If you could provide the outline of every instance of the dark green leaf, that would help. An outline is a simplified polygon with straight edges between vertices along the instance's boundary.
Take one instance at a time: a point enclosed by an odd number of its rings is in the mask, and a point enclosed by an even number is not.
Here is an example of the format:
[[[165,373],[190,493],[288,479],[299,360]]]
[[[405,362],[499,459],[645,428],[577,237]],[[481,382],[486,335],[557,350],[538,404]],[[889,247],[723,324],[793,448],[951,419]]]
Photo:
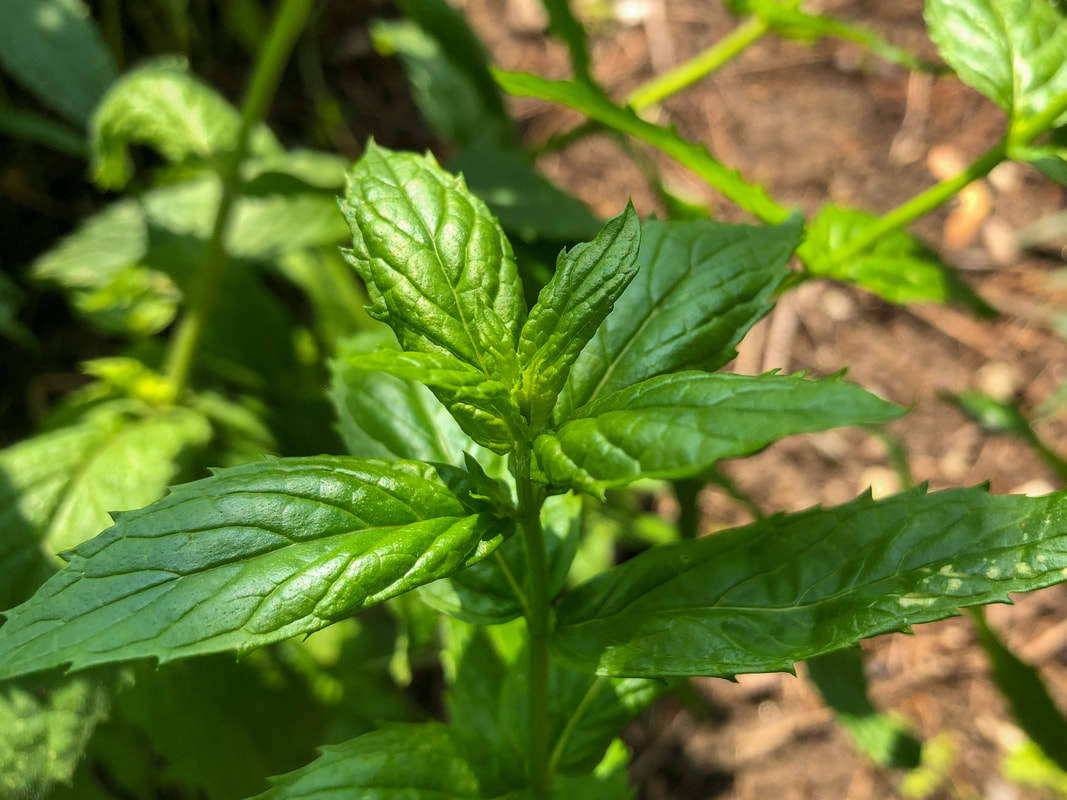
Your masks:
[[[1002,644],[994,632],[988,625],[980,609],[976,609],[973,615],[981,643],[992,664],[994,680],[1008,702],[1015,717],[1024,731],[1061,770],[1067,771],[1067,721],[1057,708],[1038,671],[1032,666],[1020,660]]]
[[[717,370],[735,356],[734,348],[751,326],[771,309],[770,297],[788,273],[783,267],[802,236],[802,221],[798,216],[775,228],[715,223],[705,220],[687,222],[649,221],[643,225],[641,251],[638,257],[641,269],[573,367],[554,413],[556,420],[564,419],[570,411],[588,402],[654,376],[685,369]]]
[[[168,57],[142,66],[127,73],[113,85],[94,112],[90,128],[93,179],[104,188],[119,189],[128,182],[131,173],[126,151],[130,145],[150,145],[169,161],[179,163],[189,159],[210,160],[230,152],[236,144],[240,121],[240,114],[226,99],[188,72],[183,62]],[[253,133],[250,145],[251,153],[267,154],[278,151],[280,147],[269,130],[262,126]]]
[[[638,271],[637,259],[641,241],[641,227],[633,208],[630,204],[621,215],[608,222],[592,242],[582,244],[560,254],[555,273],[540,295],[519,335],[518,354],[523,371],[521,388],[529,422],[534,429],[540,428],[548,419],[574,362]]]
[[[469,192],[462,181],[445,173],[430,156],[393,152],[370,143],[365,154],[349,174],[348,190],[342,204],[355,241],[351,261],[366,283],[372,302],[371,314],[391,325],[404,349],[453,355],[493,379],[515,378],[517,367],[513,350],[525,312],[524,299],[510,245],[486,206]]]
[[[87,7],[79,0],[0,0],[0,64],[42,102],[80,126],[85,124],[92,110],[116,76],[115,67]]]
[[[508,524],[473,509],[444,483],[443,474],[453,485],[462,474],[442,473],[427,465],[404,462],[387,463],[327,456],[268,461],[220,471],[212,477],[176,488],[170,496],[142,510],[118,515],[115,527],[70,552],[70,564],[47,582],[32,599],[7,614],[8,620],[0,629],[0,679],[70,663],[75,670],[99,663],[153,657],[163,662],[203,653],[251,649],[323,627],[354,612],[471,565],[492,552],[507,532]]]
[[[944,59],[964,81],[995,101],[1016,121],[1043,110],[1053,97],[1067,90],[1067,10],[1059,0],[926,0],[925,16],[930,36]]]
[[[164,413],[147,413],[135,403],[119,402],[100,405],[73,426],[42,434],[0,451],[0,609],[24,601],[51,572],[56,560],[45,555],[64,551],[96,535],[111,524],[109,512],[140,507],[162,496],[165,485],[179,475],[185,457],[205,446],[211,435],[210,425],[197,412],[176,408]]]
[[[843,260],[837,257],[835,251],[845,246],[866,227],[877,220],[875,216],[859,211],[830,205],[823,208],[809,227],[807,238],[797,251],[809,273],[857,285],[893,303],[931,302],[943,304],[954,302],[965,306],[980,316],[989,316],[996,313],[962,281],[954,270],[947,266],[921,242],[904,231],[896,231],[881,237],[873,247]]]
[[[823,655],[807,662],[808,675],[860,750],[876,763],[884,767],[914,769],[920,764],[921,744],[910,732],[906,724],[891,716],[878,712],[869,699],[863,660],[858,649],[849,648]]]
[[[572,412],[555,432],[541,434],[533,446],[542,475],[549,484],[599,493],[606,487],[626,485],[642,477],[677,478],[695,475],[721,459],[748,455],[785,436],[845,425],[875,424],[900,416],[901,409],[837,378],[815,382],[799,376],[764,375],[759,377],[719,373],[683,372],[653,378],[606,396]]]
[[[601,223],[581,201],[550,183],[525,155],[514,149],[508,149],[490,144],[479,143],[461,150],[447,165],[450,171],[462,175],[471,191],[484,201],[506,231],[526,242],[546,239],[568,243],[592,239],[601,230]]]
[[[983,488],[926,494],[921,488],[879,502],[865,496],[843,506],[772,517],[752,525],[648,551],[577,588],[557,608],[558,626],[550,641],[555,657],[573,668],[608,675],[651,676],[730,676],[740,673],[792,670],[792,663],[853,645],[860,639],[955,615],[958,607],[1008,601],[1008,593],[1033,590],[1067,580],[1067,498],[1062,493],[1039,498],[989,495]]]
[[[5,134],[49,147],[61,153],[77,158],[83,158],[88,154],[83,135],[66,124],[46,115],[12,108],[5,103],[0,102],[0,134]]]
[[[0,687],[0,796],[12,800],[28,800],[42,796],[56,784],[69,781],[97,724],[107,716],[116,682],[112,676],[95,672],[76,676],[65,676],[52,673],[5,683]]]
[[[789,212],[770,198],[762,187],[745,182],[737,172],[728,169],[710,155],[705,146],[693,144],[685,140],[672,128],[663,128],[639,118],[631,109],[617,107],[600,91],[588,84],[563,81],[550,81],[533,75],[495,70],[494,75],[497,81],[506,92],[518,97],[535,97],[557,103],[585,114],[594,120],[613,129],[645,141],[673,158],[703,178],[738,205],[766,222],[781,223],[788,218]]]
[[[480,625],[499,624],[523,615],[527,607],[525,594],[528,576],[524,547],[521,537],[515,536],[508,540],[487,559],[449,578],[429,584],[420,594],[430,605],[467,622]],[[549,567],[549,593],[554,596],[562,587],[577,546],[581,519],[581,502],[575,495],[566,494],[548,498],[541,512]]]
[[[32,334],[17,318],[18,309],[23,299],[22,291],[5,275],[0,272],[0,335],[25,347],[33,347],[35,340]]]

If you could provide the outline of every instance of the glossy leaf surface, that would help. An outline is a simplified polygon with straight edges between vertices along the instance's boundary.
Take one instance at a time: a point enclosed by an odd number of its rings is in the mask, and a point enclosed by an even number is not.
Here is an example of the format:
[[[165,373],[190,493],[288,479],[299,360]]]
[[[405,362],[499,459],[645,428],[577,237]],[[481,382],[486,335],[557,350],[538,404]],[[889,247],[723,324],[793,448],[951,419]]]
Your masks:
[[[960,607],[1008,600],[1008,593],[1037,589],[1067,580],[1067,500],[1062,493],[1045,497],[991,496],[983,488],[930,493],[918,489],[877,502],[867,496],[838,507],[778,516],[702,539],[650,550],[577,588],[558,605],[558,626],[550,641],[555,657],[573,668],[608,675],[649,676],[705,675],[726,677],[741,673],[792,670],[793,663],[855,644],[860,639],[955,615]]]
[[[0,5],[0,64],[43,103],[59,112],[71,122],[84,126],[93,108],[115,78],[116,70],[109,52],[85,4],[79,0],[1,0]]]
[[[114,189],[123,187],[131,177],[126,150],[131,144],[149,145],[170,162],[181,162],[191,158],[209,160],[229,152],[236,144],[240,120],[239,112],[224,98],[208,85],[189,73],[182,62],[171,59],[163,59],[140,67],[125,74],[113,85],[94,112],[90,128],[93,173],[95,181],[105,188]],[[281,149],[269,131],[263,125],[253,133],[250,145],[252,153],[267,153]]]
[[[720,373],[682,372],[653,378],[604,397],[574,411],[554,432],[542,434],[533,443],[539,468],[550,485],[569,486],[596,493],[607,487],[624,485],[642,477],[678,478],[697,474],[719,460],[749,454],[785,436],[839,426],[881,423],[902,414],[901,409],[837,378],[814,382],[799,376],[762,375],[757,377]]]
[[[932,302],[942,304],[955,302],[967,306],[978,315],[989,316],[992,310],[960,278],[920,241],[904,231],[892,232],[880,238],[872,248],[843,260],[836,257],[834,253],[878,218],[861,211],[826,205],[811,223],[806,240],[797,251],[807,270],[812,274],[854,284],[893,303]]]
[[[508,525],[472,509],[443,482],[446,478],[463,496],[462,474],[442,473],[429,466],[404,462],[387,463],[326,456],[269,461],[223,470],[212,477],[176,488],[170,496],[140,511],[120,514],[114,527],[71,552],[70,563],[21,606],[9,612],[0,632],[0,679],[71,663],[74,670],[100,663],[150,657],[165,661],[197,654],[230,650],[243,651],[317,629],[359,610],[466,567],[489,554],[501,541]]]
[[[509,242],[483,202],[472,196],[461,180],[448,175],[429,157],[393,152],[372,144],[349,174],[348,189],[342,205],[354,238],[351,261],[366,283],[372,302],[371,313],[391,326],[404,349],[455,357],[495,380],[514,375],[514,366],[507,363],[506,354],[513,351],[526,306]]]
[[[531,426],[536,429],[547,421],[574,362],[638,271],[638,255],[641,239],[641,225],[631,204],[620,216],[608,222],[592,242],[580,244],[560,254],[554,275],[542,291],[519,335],[518,354],[523,371],[522,390]]]
[[[1043,110],[1053,97],[1067,90],[1067,10],[1058,0],[926,0],[925,14],[928,30],[941,55],[964,81],[998,103],[1015,121]]]
[[[650,220],[642,225],[642,243],[638,261],[641,269],[574,364],[553,414],[557,422],[585,403],[654,376],[685,369],[717,370],[735,356],[734,348],[750,327],[771,309],[770,295],[786,276],[785,264],[800,240],[802,228],[799,216],[778,227],[761,227],[715,223],[707,220],[684,222]]]

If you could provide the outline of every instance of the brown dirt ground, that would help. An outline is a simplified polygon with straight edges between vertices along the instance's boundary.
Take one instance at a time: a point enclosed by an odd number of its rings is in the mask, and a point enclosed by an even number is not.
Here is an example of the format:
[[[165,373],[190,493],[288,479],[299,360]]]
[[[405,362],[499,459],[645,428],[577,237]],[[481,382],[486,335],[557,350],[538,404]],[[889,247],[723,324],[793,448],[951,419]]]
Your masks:
[[[814,282],[787,296],[746,341],[734,369],[751,373],[776,367],[827,375],[847,366],[852,380],[915,410],[891,428],[907,448],[913,477],[936,489],[990,482],[993,492],[1042,492],[1062,484],[1020,441],[984,433],[940,397],[942,392],[976,388],[1015,397],[1033,414],[1067,378],[1067,344],[1052,329],[1067,300],[1063,252],[1018,251],[1013,245],[1018,229],[1063,207],[1066,193],[1026,166],[1003,165],[967,198],[921,220],[912,229],[965,273],[972,286],[1005,314],[995,322],[979,322],[957,310],[926,306],[898,308],[849,287]],[[708,79],[666,102],[650,118],[675,124],[685,137],[706,143],[723,161],[809,215],[827,200],[885,212],[994,145],[1004,125],[1002,112],[956,79],[912,75],[845,42],[825,41],[807,47],[767,37]],[[715,679],[694,682],[712,708],[710,719],[668,699],[627,732],[635,754],[634,776],[645,798],[842,798],[868,800],[898,797],[901,773],[876,769],[859,757],[807,681],[790,675],[742,677],[739,686]],[[1043,796],[1005,781],[998,765],[1016,734],[968,620],[955,619],[867,642],[867,668],[876,705],[902,715],[925,740],[946,733],[957,753],[950,779],[932,798],[1024,800]],[[618,99],[655,74],[695,54],[726,33],[734,23],[720,2],[707,0],[577,3],[593,32],[595,75]],[[767,511],[845,502],[870,486],[882,494],[900,488],[881,443],[861,431],[843,430],[789,440],[728,468],[731,477]],[[609,138],[600,135],[540,159],[544,172],[604,216],[616,213],[630,195],[641,214],[665,213],[634,162]],[[990,609],[989,618],[1016,653],[1038,664],[1056,699],[1067,709],[1067,588],[1057,587]],[[545,37],[537,3],[517,0],[464,0],[461,5],[501,66],[562,78],[568,71],[565,50]],[[823,0],[805,6],[867,24],[894,42],[933,58],[917,1]],[[744,215],[679,166],[652,151],[644,151],[676,190],[708,204],[717,218],[742,221]],[[513,102],[528,142],[537,143],[576,124],[579,116],[535,100]],[[711,491],[702,497],[708,530],[747,521],[734,503]],[[1067,453],[1067,411],[1055,408],[1041,415],[1036,429],[1054,449]],[[618,18],[628,8],[642,18],[632,25]]]

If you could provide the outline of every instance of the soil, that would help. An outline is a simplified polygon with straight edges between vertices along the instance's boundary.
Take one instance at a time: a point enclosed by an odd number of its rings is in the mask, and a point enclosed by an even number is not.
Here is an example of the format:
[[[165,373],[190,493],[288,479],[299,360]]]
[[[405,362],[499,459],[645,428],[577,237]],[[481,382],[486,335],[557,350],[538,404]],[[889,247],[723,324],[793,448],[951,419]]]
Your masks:
[[[789,294],[746,340],[732,369],[752,373],[778,368],[827,376],[847,366],[850,379],[914,411],[889,428],[905,449],[913,478],[938,489],[990,482],[993,492],[1036,494],[1063,487],[1056,475],[1018,439],[984,432],[943,397],[972,388],[1017,400],[1051,448],[1067,453],[1067,413],[1055,397],[1067,377],[1067,344],[1057,333],[1067,301],[1064,237],[1028,251],[1018,246],[1018,231],[1063,207],[1067,194],[1029,167],[1006,163],[959,200],[916,223],[911,230],[964,273],[965,279],[1003,315],[987,323],[951,307],[893,306],[859,290],[817,281]],[[953,78],[914,74],[841,40],[802,45],[767,36],[713,75],[648,113],[650,118],[673,125],[783,202],[811,215],[826,201],[884,212],[962,167],[996,142],[1006,122],[999,108]],[[634,752],[633,777],[648,800],[707,798],[843,798],[865,800],[900,797],[903,772],[876,768],[860,755],[804,676],[747,676],[735,684],[711,679],[692,682],[706,706],[668,698],[632,726],[626,737]],[[968,619],[953,619],[865,643],[866,667],[876,705],[903,718],[922,739],[950,742],[951,764],[932,798],[1019,800],[1051,796],[1007,781],[1000,763],[1019,737]],[[737,24],[721,3],[704,0],[636,0],[629,2],[575,4],[592,32],[594,75],[619,100],[644,81],[703,50]],[[878,496],[901,488],[882,441],[856,429],[789,439],[726,469],[764,511],[843,503],[870,487]],[[617,214],[629,195],[642,215],[666,212],[631,156],[608,136],[592,136],[538,161],[548,175],[603,216]],[[494,0],[464,0],[460,4],[500,67],[560,78],[569,74],[566,50],[545,35],[545,20],[534,0]],[[1055,587],[988,610],[989,621],[1018,655],[1037,665],[1061,707],[1067,709],[1067,588]],[[922,1],[824,0],[805,7],[853,20],[930,59],[937,59],[922,22]],[[740,222],[746,216],[671,160],[643,148],[674,190],[707,205],[715,218]],[[579,123],[579,116],[537,100],[513,101],[527,143],[536,144]],[[707,531],[746,522],[746,511],[710,489],[701,497]]]

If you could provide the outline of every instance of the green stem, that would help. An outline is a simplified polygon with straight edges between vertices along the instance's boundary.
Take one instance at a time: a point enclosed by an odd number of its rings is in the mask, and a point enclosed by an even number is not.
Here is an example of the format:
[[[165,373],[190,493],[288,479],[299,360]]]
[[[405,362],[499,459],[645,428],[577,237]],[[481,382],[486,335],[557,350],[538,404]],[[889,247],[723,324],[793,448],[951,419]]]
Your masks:
[[[241,165],[247,155],[251,133],[264,118],[292,49],[309,13],[313,0],[284,0],[267,40],[260,53],[242,105],[240,125],[235,146],[221,169],[222,190],[211,235],[197,281],[190,291],[188,307],[170,347],[167,368],[175,397],[179,396],[187,386],[197,350],[208,317],[217,300],[226,263],[225,238],[232,207],[239,188]]]
[[[569,717],[551,754],[550,765],[551,772],[555,773],[566,747],[567,742],[597,696],[603,686],[607,684],[608,678],[600,676],[595,679]]]
[[[1008,158],[1011,147],[1025,146],[1052,127],[1056,120],[1067,111],[1067,91],[1059,95],[1040,113],[1013,125],[1008,133],[994,146],[956,175],[941,182],[914,197],[881,217],[833,253],[830,260],[839,264],[866,250],[886,235],[902,228],[911,222],[929,213],[950,200],[972,182],[983,177]]]
[[[550,623],[550,600],[547,559],[544,534],[539,516],[545,497],[544,488],[527,477],[530,458],[529,449],[520,449],[516,454],[516,478],[518,498],[518,510],[528,567],[527,608],[526,618],[529,650],[528,699],[529,777],[534,796],[539,797],[546,796],[551,789],[553,774],[549,750],[549,663],[548,638]]]
[[[636,111],[656,104],[702,79],[736,56],[768,32],[768,24],[761,18],[753,16],[737,27],[731,33],[691,59],[652,79],[636,89],[627,98],[627,103]]]
[[[687,478],[673,481],[672,485],[679,507],[678,529],[682,539],[696,539],[699,533],[700,523],[699,494],[705,482],[698,478]]]

